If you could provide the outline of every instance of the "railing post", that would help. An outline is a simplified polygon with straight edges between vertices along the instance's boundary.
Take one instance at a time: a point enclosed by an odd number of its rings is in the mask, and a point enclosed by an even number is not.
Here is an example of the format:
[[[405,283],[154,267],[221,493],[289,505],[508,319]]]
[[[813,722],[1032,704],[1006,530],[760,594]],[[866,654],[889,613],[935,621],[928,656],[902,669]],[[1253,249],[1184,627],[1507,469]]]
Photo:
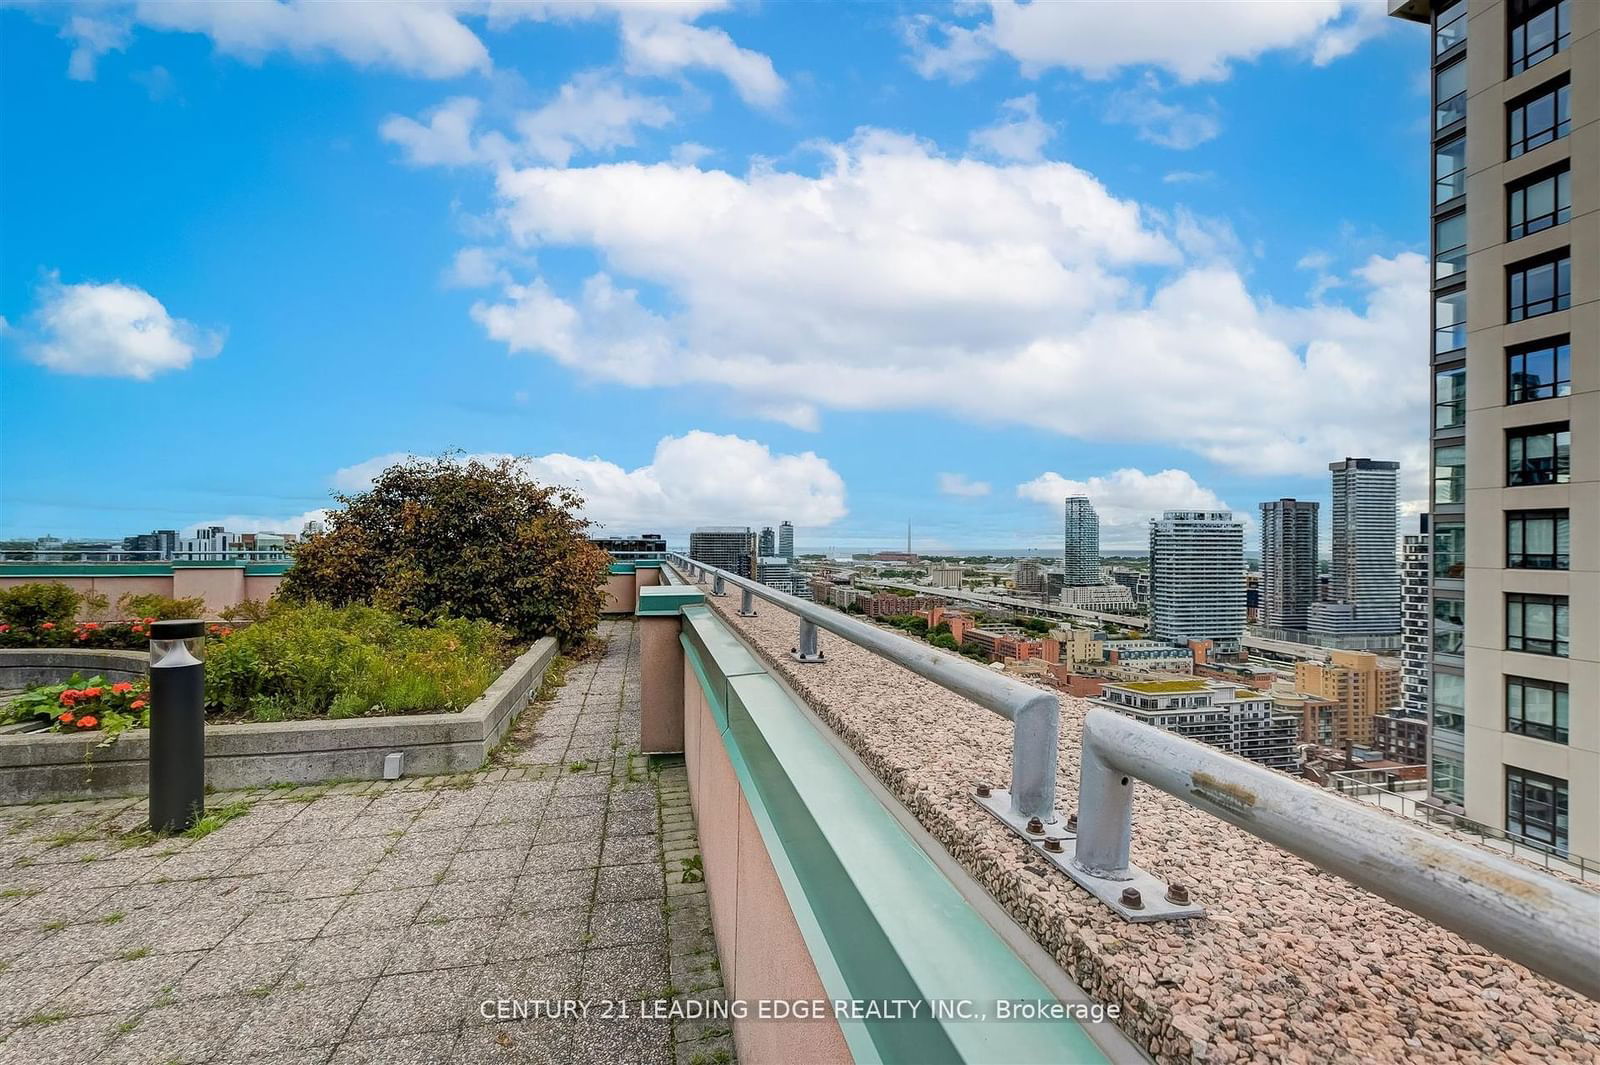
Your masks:
[[[726,595],[723,573],[719,572],[714,575],[712,594],[719,597]]]
[[[812,663],[824,661],[824,654],[819,650],[817,628],[813,622],[802,619],[799,626],[798,645],[791,649],[791,656],[801,663]]]
[[[1087,741],[1081,751],[1076,854],[1073,862],[1088,875],[1117,881],[1130,879],[1129,866],[1132,826],[1132,779],[1111,768]]]
[[[756,616],[753,594],[749,589],[743,589],[741,596],[741,603],[739,615],[743,617],[752,617]]]

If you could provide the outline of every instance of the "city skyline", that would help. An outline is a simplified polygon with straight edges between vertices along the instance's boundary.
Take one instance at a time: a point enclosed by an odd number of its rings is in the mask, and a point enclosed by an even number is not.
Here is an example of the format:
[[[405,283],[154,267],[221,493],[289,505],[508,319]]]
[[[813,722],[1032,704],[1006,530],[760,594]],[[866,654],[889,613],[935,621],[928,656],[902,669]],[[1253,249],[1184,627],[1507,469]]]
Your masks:
[[[0,535],[112,536],[139,527],[293,527],[390,455],[527,453],[544,479],[583,486],[605,531],[686,530],[698,521],[776,522],[786,496],[805,545],[892,543],[908,517],[931,547],[989,546],[1032,527],[1045,545],[1064,480],[1096,499],[1107,547],[1136,548],[1149,519],[1170,506],[1252,513],[1258,499],[1319,497],[1319,467],[1336,454],[1388,454],[1406,464],[1405,500],[1421,501],[1425,472],[1418,364],[1426,311],[1425,230],[1389,166],[1427,102],[1413,78],[1418,46],[1388,20],[1326,5],[1277,21],[1235,4],[1213,34],[1155,39],[1100,66],[1050,34],[1053,56],[1025,68],[1002,47],[952,68],[951,35],[987,16],[855,19],[848,12],[714,11],[668,19],[673,32],[722,45],[705,60],[661,68],[638,54],[636,24],[614,15],[507,26],[440,15],[479,59],[404,53],[354,19],[344,39],[310,42],[290,23],[252,51],[214,25],[175,28],[107,9],[67,27],[64,6],[5,10],[4,98],[37,102],[8,116],[8,137],[29,167],[7,175],[7,254],[0,270],[0,364],[8,425]],[[711,219],[682,218],[703,235],[596,230],[584,187],[639,200],[674,182],[740,206],[736,232],[771,231],[820,257],[724,280],[718,271],[741,256]],[[111,482],[98,443],[57,431],[62,411],[137,411],[143,424],[213,425],[228,442]],[[1288,180],[1274,166],[1283,99],[1343,101],[1323,114],[1324,153],[1341,166]],[[948,225],[941,204],[983,198],[994,206],[984,226]],[[1350,406],[1322,402],[1380,371],[1397,386]],[[964,440],[961,454],[895,447],[911,431]],[[922,274],[927,238],[945,241],[943,277]],[[566,196],[564,229],[526,212]],[[772,333],[763,341],[716,324],[759,322]],[[885,86],[879,98],[846,87],[868,75]],[[273,456],[238,478],[238,454]],[[992,388],[967,387],[971,367],[985,366]],[[889,372],[863,379],[865,351]]]

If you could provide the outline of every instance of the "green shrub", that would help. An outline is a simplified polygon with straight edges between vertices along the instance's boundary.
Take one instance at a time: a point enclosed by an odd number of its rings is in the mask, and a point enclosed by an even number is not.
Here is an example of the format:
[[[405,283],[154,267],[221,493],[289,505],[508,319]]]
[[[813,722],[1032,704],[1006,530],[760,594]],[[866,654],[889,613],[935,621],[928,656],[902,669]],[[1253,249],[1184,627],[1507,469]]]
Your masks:
[[[122,617],[150,620],[179,620],[200,618],[205,614],[206,605],[203,597],[174,598],[151,593],[141,594],[128,594],[119,598],[118,607]]]
[[[213,709],[264,721],[323,716],[339,718],[371,714],[461,710],[482,694],[508,663],[511,653],[505,630],[486,622],[447,618],[427,627],[407,625],[394,613],[368,607],[311,605],[273,608],[262,620],[209,643],[206,664],[206,699]]]
[[[48,622],[56,628],[70,628],[84,599],[83,595],[66,585],[55,582],[35,582],[0,590],[0,622],[15,628],[37,628]]]
[[[328,513],[328,530],[301,543],[278,593],[286,601],[369,605],[393,611],[409,623],[427,623],[446,616],[494,622],[525,640],[550,635],[567,644],[584,636],[597,624],[609,557],[586,538],[589,523],[578,515],[583,499],[571,490],[538,485],[515,460],[461,462],[449,456],[434,460],[415,459],[384,469],[368,491],[337,497],[343,508]]]

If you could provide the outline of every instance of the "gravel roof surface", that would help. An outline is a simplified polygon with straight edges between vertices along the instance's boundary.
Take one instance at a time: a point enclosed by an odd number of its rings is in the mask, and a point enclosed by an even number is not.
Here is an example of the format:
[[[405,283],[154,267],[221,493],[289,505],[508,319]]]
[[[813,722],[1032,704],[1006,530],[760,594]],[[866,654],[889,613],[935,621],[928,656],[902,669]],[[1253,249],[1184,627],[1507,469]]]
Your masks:
[[[822,632],[825,665],[799,665],[786,654],[795,642],[796,618],[763,603],[758,618],[737,617],[737,597],[707,598],[708,604],[747,639],[923,824],[1092,997],[1122,1006],[1121,1028],[1160,1061],[1600,1061],[1600,1006],[1259,839],[1148,786],[1137,789],[1133,861],[1157,876],[1186,882],[1209,915],[1186,922],[1125,923],[1059,872],[1052,871],[969,798],[976,781],[1006,782],[1011,749],[1009,722],[875,655]],[[1064,695],[1057,805],[1069,811],[1076,798],[1080,726],[1089,703]]]

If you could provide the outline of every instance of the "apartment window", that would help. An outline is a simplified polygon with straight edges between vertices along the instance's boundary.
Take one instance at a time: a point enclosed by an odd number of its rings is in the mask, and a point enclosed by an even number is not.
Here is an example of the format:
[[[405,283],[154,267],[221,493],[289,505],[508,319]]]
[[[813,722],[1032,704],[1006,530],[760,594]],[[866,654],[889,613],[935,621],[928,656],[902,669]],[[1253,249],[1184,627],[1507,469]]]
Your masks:
[[[1568,570],[1570,561],[1570,519],[1568,509],[1507,512],[1506,519],[1507,568],[1519,569]]]
[[[1570,164],[1564,162],[1558,168],[1535,175],[1508,188],[1508,240],[1514,240],[1569,221],[1571,211]]]
[[[1565,745],[1568,741],[1569,692],[1567,684],[1508,675],[1506,679],[1506,731]]]
[[[1465,118],[1467,98],[1467,65],[1462,59],[1437,71],[1434,78],[1435,129],[1440,130]]]
[[[1436,296],[1434,314],[1434,346],[1436,355],[1464,349],[1466,345],[1467,332],[1466,321],[1466,293],[1463,289]]]
[[[1434,675],[1432,720],[1435,728],[1460,733],[1464,733],[1464,679],[1461,675],[1436,671]]]
[[[1569,395],[1571,390],[1571,366],[1570,337],[1560,336],[1509,349],[1507,356],[1507,404],[1518,404]]]
[[[1460,805],[1464,802],[1464,768],[1460,759],[1435,751],[1433,757],[1430,772],[1430,790],[1433,795],[1449,803]]]
[[[1570,305],[1571,291],[1570,250],[1562,249],[1554,254],[1527,261],[1508,268],[1508,320],[1515,322],[1565,309]]]
[[[1437,504],[1464,503],[1464,490],[1466,450],[1464,445],[1446,445],[1434,449],[1433,501]]]
[[[1445,430],[1459,428],[1465,425],[1466,381],[1466,370],[1459,368],[1437,372],[1435,376],[1435,430]]]
[[[1525,427],[1507,431],[1507,486],[1522,486],[1567,483],[1570,478],[1570,430],[1568,422],[1539,426]]]
[[[1463,274],[1466,267],[1467,233],[1467,220],[1465,212],[1460,212],[1436,221],[1434,229],[1435,282],[1439,282]]]
[[[1433,564],[1435,577],[1460,580],[1464,575],[1466,528],[1464,523],[1459,521],[1446,522],[1436,521],[1433,530]]]
[[[1564,856],[1568,851],[1568,786],[1565,780],[1513,767],[1506,766],[1506,830],[1509,834],[1545,844]]]
[[[1568,135],[1570,131],[1570,87],[1567,76],[1563,76],[1521,98],[1508,106],[1508,156],[1514,158]],[[1464,92],[1459,104],[1462,118],[1465,113]],[[1436,104],[1436,116],[1443,106]]]
[[[1465,193],[1466,139],[1461,135],[1436,147],[1434,167],[1435,179],[1435,204],[1441,204]]]
[[[1433,648],[1436,653],[1454,655],[1464,655],[1464,600],[1451,598],[1439,597],[1434,600],[1433,620]]]
[[[1442,55],[1457,44],[1465,40],[1467,36],[1467,3],[1463,0],[1436,14],[1434,40],[1436,57]]]
[[[1510,75],[1516,75],[1567,48],[1570,42],[1571,28],[1571,0],[1511,0],[1508,11]],[[1435,33],[1437,43],[1448,15],[1444,15]],[[1465,35],[1464,23],[1460,32]],[[1442,48],[1434,54],[1441,54]]]
[[[1506,650],[1566,658],[1569,654],[1568,597],[1524,594],[1507,594],[1506,599]]]

